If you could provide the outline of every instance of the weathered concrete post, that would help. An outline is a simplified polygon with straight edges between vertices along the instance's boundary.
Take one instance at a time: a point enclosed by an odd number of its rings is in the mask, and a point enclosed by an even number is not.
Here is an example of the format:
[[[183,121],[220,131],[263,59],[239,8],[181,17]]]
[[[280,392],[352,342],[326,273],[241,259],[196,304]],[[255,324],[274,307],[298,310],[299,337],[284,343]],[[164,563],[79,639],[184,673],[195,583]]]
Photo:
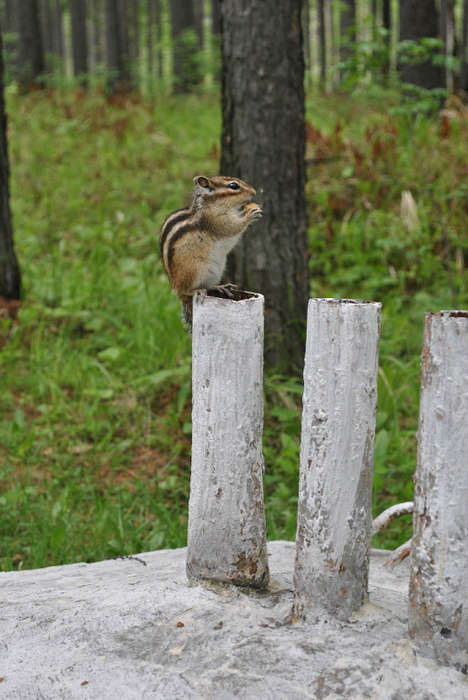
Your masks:
[[[442,311],[436,314],[426,313],[421,363],[421,387],[417,466],[415,484],[410,586],[409,591],[409,633],[421,649],[444,663],[458,665],[466,673],[468,661],[468,311]]]
[[[346,620],[367,598],[369,551],[372,527],[371,497],[377,387],[379,327],[381,304],[372,302],[331,299],[309,299],[307,340],[305,360],[298,516],[296,547],[294,615],[311,619],[330,614]]]
[[[238,293],[242,300],[235,301],[198,294],[194,299],[193,320],[193,369],[192,456],[188,533],[187,574],[190,579],[206,579],[256,587],[267,586],[269,576],[266,547],[266,535],[262,480],[263,472],[262,438],[263,424],[263,295]]]

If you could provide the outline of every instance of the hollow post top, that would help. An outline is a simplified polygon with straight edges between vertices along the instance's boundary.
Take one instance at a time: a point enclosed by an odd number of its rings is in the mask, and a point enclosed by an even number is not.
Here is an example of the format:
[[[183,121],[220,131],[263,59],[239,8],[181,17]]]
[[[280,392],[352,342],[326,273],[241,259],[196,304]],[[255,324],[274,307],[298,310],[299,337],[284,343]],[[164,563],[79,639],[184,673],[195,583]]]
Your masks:
[[[239,289],[235,289],[231,292],[234,298],[228,298],[215,290],[201,290],[194,295],[194,300],[197,303],[211,303],[220,302],[225,303],[248,302],[253,302],[264,301],[264,297],[262,294]]]
[[[313,303],[323,303],[328,304],[332,306],[339,306],[344,307],[353,305],[355,306],[370,307],[374,306],[378,308],[382,306],[381,302],[362,300],[358,299],[338,298],[309,298],[309,305]]]
[[[468,319],[468,310],[442,310],[438,312],[425,312],[425,320],[430,318],[435,319],[439,318],[440,319]]]

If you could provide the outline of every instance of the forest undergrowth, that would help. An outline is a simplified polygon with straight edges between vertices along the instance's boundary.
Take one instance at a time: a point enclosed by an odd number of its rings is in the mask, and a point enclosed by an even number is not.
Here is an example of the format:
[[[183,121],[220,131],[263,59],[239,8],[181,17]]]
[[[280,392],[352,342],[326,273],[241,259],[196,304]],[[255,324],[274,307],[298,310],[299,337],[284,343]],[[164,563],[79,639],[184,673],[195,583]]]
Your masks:
[[[220,119],[218,96],[163,98],[152,104],[136,98],[49,90],[20,97],[10,88],[7,95],[11,173],[11,191],[16,247],[23,274],[24,297],[16,319],[0,309],[0,570],[7,570],[98,559],[185,544],[190,465],[191,415],[191,373],[190,340],[182,328],[178,301],[171,293],[159,260],[158,230],[167,213],[189,201],[193,175],[218,172]],[[419,362],[424,312],[468,307],[467,261],[468,257],[468,118],[456,101],[443,115],[419,117],[396,108],[396,97],[309,96],[307,142],[311,296],[359,298],[383,302],[374,477],[374,512],[412,497],[419,393]],[[266,509],[269,539],[295,538],[302,382],[300,371],[290,378],[267,372],[265,379],[265,427],[264,436]],[[391,548],[411,536],[410,516],[393,523],[374,543]],[[400,215],[401,194],[409,189],[417,206],[417,217]]]

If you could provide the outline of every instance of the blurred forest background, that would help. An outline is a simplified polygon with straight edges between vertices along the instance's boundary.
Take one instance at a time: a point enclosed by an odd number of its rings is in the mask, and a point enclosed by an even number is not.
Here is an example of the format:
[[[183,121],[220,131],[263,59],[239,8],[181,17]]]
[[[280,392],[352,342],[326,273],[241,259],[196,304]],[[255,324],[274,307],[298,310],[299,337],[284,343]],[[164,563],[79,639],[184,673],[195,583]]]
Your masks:
[[[159,259],[158,232],[166,214],[188,202],[194,174],[240,175],[261,190],[266,217],[235,255],[230,274],[247,288],[264,291],[269,301],[264,440],[266,513],[269,539],[295,538],[302,382],[303,323],[307,296],[359,298],[383,302],[374,486],[375,513],[396,502],[412,499],[419,392],[419,359],[424,312],[468,307],[467,261],[468,251],[468,0],[231,0],[0,0],[12,229],[6,196],[2,195],[0,242],[0,571],[98,559],[185,544],[190,470],[191,410],[191,342],[181,325],[179,303],[171,293]],[[392,524],[374,543],[379,546],[397,546],[411,535],[411,517]],[[282,151],[289,144],[299,156],[293,169]],[[1,184],[6,194],[6,147],[2,143]],[[292,240],[297,243],[290,257],[283,252]]]

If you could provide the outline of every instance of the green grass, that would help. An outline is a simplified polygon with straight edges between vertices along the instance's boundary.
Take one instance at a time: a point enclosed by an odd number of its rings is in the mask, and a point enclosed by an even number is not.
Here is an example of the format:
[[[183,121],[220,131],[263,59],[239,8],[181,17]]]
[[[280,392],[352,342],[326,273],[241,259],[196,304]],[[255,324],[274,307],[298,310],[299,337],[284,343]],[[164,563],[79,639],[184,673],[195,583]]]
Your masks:
[[[157,232],[166,214],[189,200],[193,174],[217,172],[220,113],[217,97],[162,98],[152,105],[139,100],[49,91],[20,98],[9,90],[8,99],[12,202],[17,250],[23,273],[24,299],[17,323],[0,319],[0,568],[5,570],[104,558],[137,551],[185,545],[190,463],[190,342],[181,325],[179,304],[171,293],[159,260]],[[310,97],[309,172],[307,187],[310,221],[312,296],[337,296],[382,300],[383,310],[375,466],[375,511],[412,496],[419,386],[419,357],[424,311],[468,306],[467,279],[463,260],[467,254],[466,124],[454,123],[444,139],[437,120],[408,121],[405,116],[386,117],[388,105],[349,99]],[[269,538],[295,537],[300,421],[301,377],[265,376],[265,486]],[[409,188],[418,202],[421,227],[411,234],[403,227],[399,213],[400,191]],[[397,521],[378,541],[381,546],[396,545],[408,536],[410,518],[403,524]]]

